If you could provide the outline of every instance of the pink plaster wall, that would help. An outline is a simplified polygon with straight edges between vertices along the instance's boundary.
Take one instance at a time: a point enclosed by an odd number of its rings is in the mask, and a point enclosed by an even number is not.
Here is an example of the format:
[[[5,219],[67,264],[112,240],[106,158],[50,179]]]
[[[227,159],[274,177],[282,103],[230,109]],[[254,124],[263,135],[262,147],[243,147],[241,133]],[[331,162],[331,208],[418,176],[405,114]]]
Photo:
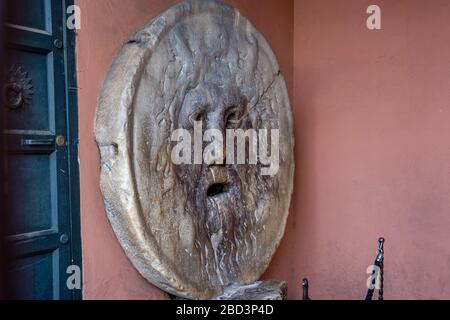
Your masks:
[[[289,89],[295,119],[296,163],[295,189],[286,234],[264,278],[288,279],[290,299],[301,298],[300,280],[304,275],[310,279],[312,297],[316,299],[361,299],[365,296],[366,268],[374,260],[377,237],[386,236],[385,298],[390,299],[450,298],[450,60],[450,2],[446,0],[289,0],[235,0],[230,2],[244,12],[264,34],[277,55]],[[98,93],[106,71],[124,40],[146,21],[176,2],[164,0],[76,0],[82,11],[82,27],[77,36],[77,54],[79,91],[80,155],[84,298],[158,299],[166,296],[140,277],[130,264],[117,242],[106,218],[98,186],[98,155],[93,136],[93,119]],[[382,31],[370,31],[365,28],[366,9],[369,4],[378,4],[382,11]]]
[[[77,66],[79,93],[79,129],[80,141],[79,148],[81,195],[82,246],[83,254],[83,293],[85,299],[166,299],[165,294],[142,278],[128,260],[115,237],[105,214],[99,186],[99,157],[93,134],[93,122],[98,95],[106,72],[124,41],[146,22],[179,1],[157,0],[76,0],[76,4],[80,7],[82,25],[77,34]],[[232,0],[227,1],[246,14],[265,36],[277,55],[283,73],[290,91],[293,83],[293,1],[261,0]]]
[[[300,298],[299,280],[306,275],[310,280],[312,297],[318,299],[362,299],[365,295],[366,267],[374,260],[377,238],[381,235],[386,237],[385,284],[385,299],[450,299],[450,0],[309,0],[296,0],[294,14],[294,108],[296,132],[296,165],[295,190],[289,229],[267,276],[287,277],[290,282],[290,298]],[[369,31],[366,27],[366,8],[371,4],[379,4],[382,12],[382,31]]]

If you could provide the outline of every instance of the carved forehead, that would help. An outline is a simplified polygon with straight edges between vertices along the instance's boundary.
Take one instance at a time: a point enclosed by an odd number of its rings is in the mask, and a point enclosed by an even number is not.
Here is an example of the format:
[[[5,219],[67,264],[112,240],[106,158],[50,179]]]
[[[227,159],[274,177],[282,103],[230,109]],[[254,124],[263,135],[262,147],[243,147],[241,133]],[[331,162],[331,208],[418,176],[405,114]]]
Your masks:
[[[240,87],[249,94],[255,94],[255,88],[258,84],[257,79],[257,68],[261,53],[254,35],[241,28],[234,28],[232,17],[225,17],[216,22],[210,15],[200,15],[180,21],[169,31],[162,43],[162,48],[156,52],[155,56],[168,55],[167,65],[168,69],[176,70],[176,75],[178,86],[183,86],[187,82],[188,89],[196,88],[199,84],[204,83],[221,87]]]
[[[200,62],[208,62],[211,66],[216,68],[227,67],[228,71],[234,67],[238,67],[242,70],[248,65],[256,63],[257,55],[257,45],[255,37],[250,31],[242,28],[235,28],[232,21],[232,17],[223,17],[219,20],[215,20],[212,15],[199,15],[201,16],[190,17],[180,21],[171,29],[167,35],[167,40],[168,53],[174,57],[187,60],[195,63]],[[224,62],[224,58],[229,59]]]
[[[274,64],[270,61],[268,52],[263,49],[256,37],[254,29],[234,28],[234,19],[225,17],[217,21],[209,15],[182,19],[169,30],[160,41],[159,45],[154,49],[146,64],[145,71],[139,85],[138,100],[149,100],[152,104],[135,104],[135,109],[145,105],[149,123],[158,124],[163,120],[159,117],[165,117],[169,123],[175,123],[183,107],[191,109],[205,105],[221,108],[233,105],[241,108],[258,103],[260,107],[265,102],[260,98],[272,81],[278,70],[273,69]],[[262,108],[262,114],[270,109]],[[158,121],[153,121],[156,114]]]

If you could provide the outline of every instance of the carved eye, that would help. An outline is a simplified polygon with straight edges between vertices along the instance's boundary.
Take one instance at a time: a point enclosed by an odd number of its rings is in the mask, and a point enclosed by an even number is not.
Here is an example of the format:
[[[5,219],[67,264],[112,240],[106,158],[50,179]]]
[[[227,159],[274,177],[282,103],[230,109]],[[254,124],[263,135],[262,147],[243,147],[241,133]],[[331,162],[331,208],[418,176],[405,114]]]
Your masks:
[[[204,120],[205,112],[203,108],[197,111],[192,113],[189,117],[189,118],[191,125],[193,125],[195,121],[202,121]]]
[[[232,109],[228,114],[226,118],[226,128],[233,128],[238,126],[241,120],[238,113],[236,109]]]

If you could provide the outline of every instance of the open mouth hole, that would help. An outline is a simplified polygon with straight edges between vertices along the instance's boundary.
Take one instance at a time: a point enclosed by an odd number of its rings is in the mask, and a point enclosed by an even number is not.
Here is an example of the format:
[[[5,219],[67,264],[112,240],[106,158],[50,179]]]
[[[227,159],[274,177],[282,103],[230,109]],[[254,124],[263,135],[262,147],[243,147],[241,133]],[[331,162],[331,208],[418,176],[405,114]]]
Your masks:
[[[223,183],[215,183],[208,188],[207,192],[207,196],[209,197],[213,197],[223,193],[227,191],[227,185]]]

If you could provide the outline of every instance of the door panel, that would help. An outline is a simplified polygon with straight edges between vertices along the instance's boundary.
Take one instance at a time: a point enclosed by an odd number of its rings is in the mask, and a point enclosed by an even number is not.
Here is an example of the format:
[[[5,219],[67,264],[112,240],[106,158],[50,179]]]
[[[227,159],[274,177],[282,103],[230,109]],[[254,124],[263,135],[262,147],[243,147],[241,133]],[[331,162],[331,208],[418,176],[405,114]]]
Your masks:
[[[10,76],[15,76],[21,79],[20,81],[31,87],[27,90],[26,97],[27,101],[22,107],[14,108],[10,108],[6,114],[6,119],[9,128],[13,128],[17,130],[31,130],[29,129],[44,131],[55,130],[54,117],[52,117],[53,102],[49,90],[53,84],[52,74],[53,56],[51,52],[47,53],[28,51],[15,49],[6,51],[6,71]]]
[[[11,218],[6,229],[8,235],[16,235],[41,231],[46,230],[57,230],[57,205],[55,202],[56,180],[53,173],[55,172],[55,159],[54,155],[47,155],[12,155],[8,158],[7,165],[7,171],[13,173],[14,179],[8,180],[8,195],[13,199],[27,199],[27,201],[16,201],[9,211]]]
[[[74,56],[68,53],[67,47],[73,48],[73,44],[68,42],[63,20],[66,2],[61,0],[7,0],[6,33],[7,46],[4,67],[6,74],[2,100],[6,121],[5,135],[8,156],[6,160],[7,194],[9,200],[7,228],[7,238],[14,256],[9,271],[9,277],[14,280],[14,298],[25,299],[73,299],[81,295],[66,287],[66,270],[68,266],[79,262],[79,236],[72,235],[80,231],[72,227],[79,225],[76,213],[72,210],[78,207],[73,185],[78,184],[75,165],[71,161],[76,154],[76,141],[68,123],[75,114],[68,109],[70,93],[67,74],[68,64],[74,64],[66,58]]]
[[[6,9],[5,20],[10,23],[18,25],[41,30],[51,32],[51,0],[43,0],[6,0]]]
[[[12,272],[16,278],[16,286],[21,288],[20,293],[20,298],[23,299],[46,300],[59,294],[54,291],[58,288],[52,284],[55,282],[54,275],[58,268],[57,264],[58,258],[58,253],[56,249],[55,251],[45,253],[31,256],[16,260],[12,268]]]

